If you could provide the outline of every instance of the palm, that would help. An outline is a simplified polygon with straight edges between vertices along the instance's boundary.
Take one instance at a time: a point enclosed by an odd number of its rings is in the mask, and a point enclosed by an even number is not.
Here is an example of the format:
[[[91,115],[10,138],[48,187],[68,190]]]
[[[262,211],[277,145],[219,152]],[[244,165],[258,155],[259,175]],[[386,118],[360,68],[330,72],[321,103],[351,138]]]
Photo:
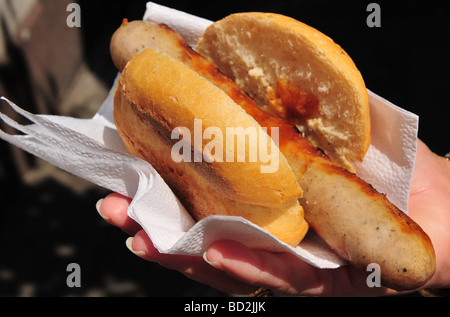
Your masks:
[[[436,273],[430,284],[434,287],[449,287],[449,280],[446,271],[448,271],[448,265],[445,261],[450,253],[450,174],[450,162],[434,154],[421,142],[419,142],[418,152],[415,171],[412,184],[409,208],[409,213],[413,219],[417,222],[430,237],[436,252],[437,266]]]

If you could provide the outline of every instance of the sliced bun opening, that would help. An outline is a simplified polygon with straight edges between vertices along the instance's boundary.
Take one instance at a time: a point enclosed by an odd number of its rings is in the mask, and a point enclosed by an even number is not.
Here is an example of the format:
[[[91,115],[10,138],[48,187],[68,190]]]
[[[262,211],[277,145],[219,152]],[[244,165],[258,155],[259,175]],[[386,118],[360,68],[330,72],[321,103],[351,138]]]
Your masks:
[[[197,51],[208,58],[224,73],[230,77],[258,103],[263,109],[296,125],[310,140],[314,145],[320,148],[338,164],[353,172],[354,168],[353,161],[362,161],[370,143],[370,123],[367,91],[362,76],[351,59],[340,46],[319,31],[291,18],[276,14],[254,13],[233,14],[211,25],[198,43]]]

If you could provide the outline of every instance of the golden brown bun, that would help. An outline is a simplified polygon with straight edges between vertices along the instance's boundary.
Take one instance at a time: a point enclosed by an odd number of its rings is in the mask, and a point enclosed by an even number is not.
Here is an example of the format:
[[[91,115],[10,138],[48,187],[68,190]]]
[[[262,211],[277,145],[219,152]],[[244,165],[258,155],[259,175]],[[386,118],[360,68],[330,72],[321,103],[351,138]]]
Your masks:
[[[303,210],[297,199],[303,194],[290,167],[282,154],[269,136],[263,131],[258,123],[220,89],[183,64],[152,49],[148,49],[132,59],[124,69],[117,87],[114,103],[114,118],[116,126],[130,153],[151,163],[162,176],[194,218],[198,220],[210,215],[216,214],[242,216],[270,232],[281,240],[291,245],[297,245],[306,233],[308,226],[303,217]],[[271,151],[277,151],[279,159],[277,172],[271,173],[261,173],[261,167],[268,165],[260,161],[250,162],[247,150],[245,163],[237,162],[237,150],[233,162],[194,163],[185,162],[175,163],[171,156],[171,148],[180,140],[171,138],[171,132],[178,127],[186,127],[194,135],[194,122],[195,118],[202,119],[203,130],[209,127],[218,127],[226,136],[226,127],[256,128],[259,133],[259,138],[265,138],[269,145]],[[202,149],[211,140],[203,140]],[[258,145],[247,141],[247,146],[253,147]]]
[[[211,25],[198,43],[197,51],[212,60],[217,67],[254,98],[262,108],[297,125],[315,145],[322,149],[337,163],[349,170],[354,171],[353,161],[362,161],[370,144],[370,125],[368,95],[362,76],[349,56],[328,37],[315,29],[291,18],[279,14],[250,12],[233,14]]]

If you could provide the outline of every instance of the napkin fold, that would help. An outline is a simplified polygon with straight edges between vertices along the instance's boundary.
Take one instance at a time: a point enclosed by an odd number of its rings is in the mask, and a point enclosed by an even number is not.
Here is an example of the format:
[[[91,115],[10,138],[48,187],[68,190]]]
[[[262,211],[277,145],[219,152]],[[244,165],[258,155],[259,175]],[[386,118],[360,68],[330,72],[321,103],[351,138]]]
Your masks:
[[[33,124],[23,125],[0,113],[0,119],[22,133],[9,135],[0,129],[0,138],[25,150],[65,170],[105,188],[133,198],[127,214],[140,224],[149,236],[160,253],[201,256],[211,242],[221,239],[232,239],[252,248],[261,248],[276,252],[290,252],[305,261],[319,268],[337,268],[345,263],[320,240],[311,230],[301,243],[295,248],[284,243],[252,223],[240,217],[214,216],[195,222],[154,168],[146,162],[129,154],[116,130],[113,119],[113,97],[118,77],[115,82],[108,96],[92,119],[79,119],[68,117],[33,114],[26,111],[4,97],[0,98],[20,115],[28,119]],[[372,143],[363,163],[357,165],[357,174],[372,185],[379,191],[387,194],[388,198],[406,213],[416,153],[418,122],[417,116],[398,107],[369,91],[372,122]],[[213,22],[186,13],[149,2],[144,16],[145,20],[167,24],[185,37],[190,45],[194,46],[206,27]]]

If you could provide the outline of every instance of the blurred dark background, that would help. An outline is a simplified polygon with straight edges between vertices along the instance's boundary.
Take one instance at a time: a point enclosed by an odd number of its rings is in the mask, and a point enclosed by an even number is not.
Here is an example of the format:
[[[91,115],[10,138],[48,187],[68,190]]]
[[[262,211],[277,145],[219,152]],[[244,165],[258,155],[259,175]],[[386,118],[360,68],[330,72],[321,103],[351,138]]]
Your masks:
[[[109,192],[56,168],[0,140],[0,249],[0,296],[228,296],[176,273],[139,259],[125,248],[126,234],[104,222],[95,211],[95,203]],[[442,8],[442,2],[376,1],[261,1],[255,2],[233,1],[220,2],[208,1],[159,1],[155,2],[213,20],[219,19],[233,12],[246,11],[278,12],[298,19],[318,29],[331,37],[347,51],[360,70],[369,89],[394,103],[420,116],[419,137],[441,156],[450,151],[447,112],[448,98],[450,42],[448,32],[447,11]],[[95,113],[112,85],[116,72],[109,55],[109,39],[124,18],[141,19],[145,11],[145,1],[0,0],[0,93],[31,112],[88,118]],[[70,288],[66,286],[67,265],[74,262],[81,266],[82,288]],[[81,8],[81,28],[69,28],[66,23],[67,7],[71,3],[78,3]],[[379,3],[381,10],[381,27],[369,28],[365,22],[368,16],[367,7],[370,2]],[[1,101],[0,111],[14,117]],[[11,132],[7,127],[0,125],[1,129]]]

